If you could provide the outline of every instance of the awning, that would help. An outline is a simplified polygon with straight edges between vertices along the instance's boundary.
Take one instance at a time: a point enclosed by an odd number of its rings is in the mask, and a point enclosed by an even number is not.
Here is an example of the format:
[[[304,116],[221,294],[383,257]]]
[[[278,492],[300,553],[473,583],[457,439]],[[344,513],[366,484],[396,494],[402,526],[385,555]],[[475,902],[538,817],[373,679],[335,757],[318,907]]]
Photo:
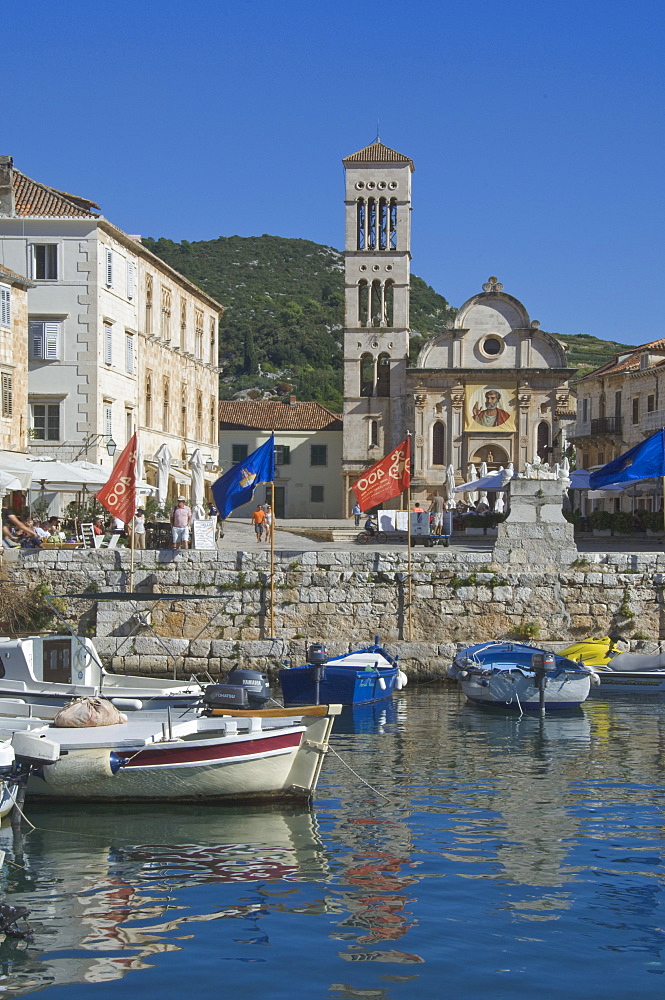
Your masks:
[[[189,485],[191,482],[191,474],[181,469],[177,469],[172,466],[169,471],[169,475],[174,481],[176,483],[180,485]]]
[[[12,452],[0,451],[0,471],[11,474],[18,479],[22,490],[28,490],[32,482],[33,474],[33,467],[27,455]]]

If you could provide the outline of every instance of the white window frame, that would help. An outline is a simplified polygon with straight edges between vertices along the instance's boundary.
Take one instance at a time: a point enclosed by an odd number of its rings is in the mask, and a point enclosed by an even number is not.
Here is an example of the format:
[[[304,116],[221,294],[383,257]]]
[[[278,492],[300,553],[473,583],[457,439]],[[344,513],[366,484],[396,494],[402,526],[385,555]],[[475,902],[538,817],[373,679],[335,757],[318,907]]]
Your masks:
[[[113,364],[113,327],[111,323],[105,322],[103,325],[104,329],[103,342],[104,364],[110,366]]]
[[[30,319],[29,324],[29,331],[30,353],[31,360],[54,361],[61,361],[62,335],[62,321],[49,319],[35,320]]]
[[[133,300],[135,296],[135,290],[136,284],[135,277],[136,273],[134,261],[128,259],[126,263],[127,264],[126,271],[126,285],[127,297],[129,300]]]
[[[30,276],[32,280],[41,281],[53,281],[58,280],[60,269],[59,251],[57,243],[46,242],[48,243],[33,243],[29,244],[29,250]],[[47,274],[43,277],[37,277],[37,267],[36,252],[38,247],[52,248],[54,249],[45,253],[45,271],[49,272],[49,263],[55,273]]]
[[[61,401],[47,400],[38,400],[30,400],[30,408],[31,428],[32,432],[31,437],[35,440],[48,442],[59,441],[62,439],[62,405]],[[42,406],[45,408],[44,419],[44,437],[38,437],[34,434],[35,428],[35,414],[34,410],[36,406]],[[57,412],[58,423],[57,427],[58,437],[48,437],[49,423],[48,407],[57,407]]]
[[[113,251],[110,247],[105,247],[105,283],[108,288],[112,288],[114,275],[113,272],[114,268]]]
[[[135,374],[135,343],[133,334],[129,333],[126,333],[125,367],[128,374]]]
[[[0,326],[7,327],[11,327],[11,286],[3,284],[0,284]]]

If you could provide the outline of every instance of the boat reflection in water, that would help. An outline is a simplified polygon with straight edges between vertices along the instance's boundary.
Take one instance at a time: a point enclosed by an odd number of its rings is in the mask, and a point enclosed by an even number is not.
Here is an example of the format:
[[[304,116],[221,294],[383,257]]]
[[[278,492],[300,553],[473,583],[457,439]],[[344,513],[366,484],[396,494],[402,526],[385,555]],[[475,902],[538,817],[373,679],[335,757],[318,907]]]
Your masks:
[[[3,996],[17,996],[57,984],[98,983],[120,979],[128,972],[150,967],[152,954],[186,949],[188,940],[195,937],[193,923],[230,918],[243,921],[245,939],[253,943],[264,935],[258,918],[265,915],[265,890],[279,883],[287,898],[277,905],[289,911],[287,881],[325,881],[329,869],[314,815],[308,811],[233,811],[185,806],[163,810],[124,807],[121,814],[111,806],[95,805],[93,812],[74,805],[65,811],[32,804],[28,813],[37,830],[16,835],[6,826],[0,832],[0,845],[8,853],[2,873],[4,895],[12,905],[27,905],[34,937],[28,945],[7,939],[0,946]],[[212,913],[203,913],[172,898],[180,890],[213,884],[230,884],[229,889],[214,899],[223,905]]]
[[[336,734],[348,734],[361,733],[380,734],[396,724],[399,711],[399,699],[392,698],[381,702],[350,706],[343,706],[341,714],[335,719],[334,730]]]

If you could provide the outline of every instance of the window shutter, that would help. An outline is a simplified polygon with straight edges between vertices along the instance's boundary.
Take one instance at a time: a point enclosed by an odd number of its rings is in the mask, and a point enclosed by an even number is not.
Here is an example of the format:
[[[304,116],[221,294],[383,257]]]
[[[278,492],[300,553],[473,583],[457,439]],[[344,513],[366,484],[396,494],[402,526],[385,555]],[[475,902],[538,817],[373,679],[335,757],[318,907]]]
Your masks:
[[[0,325],[8,327],[11,325],[11,290],[7,287],[0,287]]]
[[[61,324],[58,322],[49,322],[44,322],[43,347],[43,358],[46,360],[59,360],[60,354],[60,332]]]
[[[111,366],[113,358],[112,345],[112,329],[111,325],[105,324],[104,327],[104,363]]]
[[[112,434],[112,405],[106,404],[104,407],[104,413],[105,435],[111,438]]]
[[[135,267],[133,261],[127,260],[127,298],[131,300],[134,298],[135,292]]]
[[[127,373],[133,374],[134,370],[134,339],[132,335],[127,335],[126,342],[126,369]]]
[[[12,375],[6,373],[2,373],[2,413],[3,417],[11,417],[13,414],[13,379]]]
[[[29,321],[29,334],[31,349],[31,354],[34,359],[42,359],[44,350],[44,326],[43,322],[37,321]]]
[[[113,251],[108,248],[105,249],[106,273],[106,284],[109,288],[113,286]]]

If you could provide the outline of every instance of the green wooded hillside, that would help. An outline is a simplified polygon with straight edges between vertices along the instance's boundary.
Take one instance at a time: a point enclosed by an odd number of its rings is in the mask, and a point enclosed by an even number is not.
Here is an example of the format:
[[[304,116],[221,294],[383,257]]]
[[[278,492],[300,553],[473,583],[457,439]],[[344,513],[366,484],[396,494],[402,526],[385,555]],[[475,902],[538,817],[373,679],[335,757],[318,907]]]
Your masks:
[[[225,368],[220,380],[220,398],[231,398],[237,391],[254,388],[274,393],[293,391],[301,400],[317,400],[337,412],[342,410],[342,340],[344,297],[344,269],[342,253],[333,248],[305,240],[264,235],[259,237],[220,237],[212,241],[182,242],[145,237],[142,244],[226,306],[220,329],[220,364]],[[412,276],[411,297],[412,359],[425,339],[445,328],[453,320],[456,311],[442,296],[416,276]],[[557,335],[569,345],[569,363],[588,372],[624,346],[585,335]]]

